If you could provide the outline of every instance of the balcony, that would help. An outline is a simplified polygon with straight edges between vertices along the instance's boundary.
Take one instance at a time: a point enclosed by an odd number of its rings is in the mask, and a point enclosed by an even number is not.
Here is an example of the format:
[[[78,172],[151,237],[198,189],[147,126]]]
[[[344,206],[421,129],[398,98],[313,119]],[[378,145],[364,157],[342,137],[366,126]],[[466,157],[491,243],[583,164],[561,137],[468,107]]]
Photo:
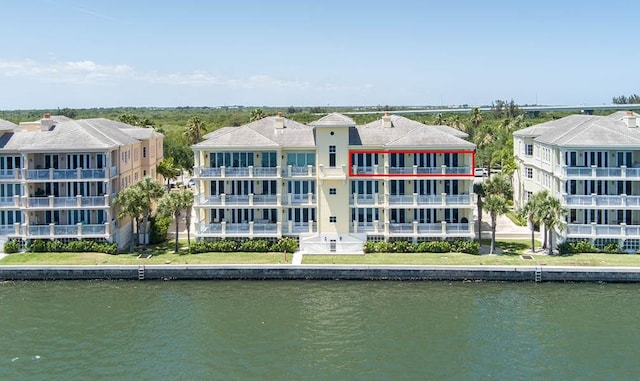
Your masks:
[[[449,195],[444,193],[439,195],[421,195],[417,194],[409,195],[387,195],[388,199],[388,206],[432,206],[457,207],[472,206],[470,195]]]
[[[315,194],[311,193],[303,194],[291,193],[287,193],[282,201],[282,205],[316,205],[316,198]]]
[[[320,164],[320,179],[333,180],[346,180],[346,166],[344,165],[337,167],[326,167]]]
[[[196,223],[196,236],[244,236],[248,237],[255,236],[280,236],[281,232],[281,223],[256,223],[252,222],[244,223],[232,223],[222,222],[212,224]]]
[[[108,234],[109,230],[107,227],[108,224],[88,224],[60,225],[56,224],[38,225],[30,225],[22,224],[12,231],[13,234],[24,235],[28,238],[30,237],[37,238],[71,238],[94,237],[104,237]]]
[[[280,171],[280,167],[255,167],[251,166],[247,167],[223,167],[214,168],[204,167],[197,168],[196,173],[198,177],[205,178],[255,178],[253,177],[262,178],[269,178],[278,177]]]
[[[282,171],[282,177],[312,177],[316,176],[316,170],[315,166],[311,165],[305,166],[297,166],[287,165]]]
[[[383,200],[382,195],[377,193],[373,194],[352,194],[350,197],[350,206],[368,206],[379,205],[383,204]]]
[[[20,180],[22,177],[22,171],[19,169],[0,169],[0,181],[3,180]]]
[[[80,208],[103,207],[109,206],[109,196],[86,196],[64,197],[48,196],[46,197],[30,197],[26,198],[26,206],[30,208],[65,208],[63,209],[72,208]]]
[[[20,206],[20,196],[11,196],[7,197],[0,197],[0,208],[19,208]]]
[[[594,194],[590,195],[563,195],[563,200],[565,205],[571,207],[607,208],[611,207],[624,208],[628,207],[631,208],[640,207],[640,196],[614,195],[599,195]]]
[[[560,172],[561,177],[566,178],[587,178],[610,179],[640,179],[640,168],[630,168],[625,166],[617,167],[599,167],[595,166],[587,167],[574,167],[562,166]]]
[[[51,168],[47,169],[24,170],[26,180],[31,181],[62,180],[94,180],[98,179],[103,180],[106,178],[106,169],[84,169],[80,168],[74,169],[58,169]]]
[[[203,207],[204,206],[277,206],[280,202],[280,195],[272,195],[268,194],[266,195],[258,194],[236,195],[219,194],[221,195],[214,195],[202,196],[199,198],[199,202],[197,206]]]
[[[601,225],[594,223],[589,224],[567,224],[566,226],[565,233],[567,237],[578,238],[629,238],[640,239],[640,225],[628,225],[624,224],[614,225]]]

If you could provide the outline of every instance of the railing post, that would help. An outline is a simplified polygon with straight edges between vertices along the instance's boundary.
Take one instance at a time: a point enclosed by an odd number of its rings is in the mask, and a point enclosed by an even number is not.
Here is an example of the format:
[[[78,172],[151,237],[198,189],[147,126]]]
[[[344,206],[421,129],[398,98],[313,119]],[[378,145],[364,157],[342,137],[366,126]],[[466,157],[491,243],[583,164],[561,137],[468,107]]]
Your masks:
[[[621,194],[621,206],[625,207],[626,205],[627,207],[627,195],[625,194]]]
[[[281,205],[281,194],[276,194],[276,205]]]
[[[292,193],[287,193],[287,205],[292,205]]]
[[[308,168],[307,175],[309,176],[313,176],[313,166],[311,165],[307,165],[307,170]]]
[[[81,207],[82,203],[82,196],[80,195],[76,195],[76,205],[77,207]]]
[[[357,220],[354,220],[352,221],[353,225],[353,231],[354,233],[358,233],[358,225]]]
[[[20,234],[20,223],[16,222],[14,224],[14,231],[15,235],[19,236]]]
[[[621,237],[625,237],[627,236],[626,233],[626,227],[627,227],[626,223],[622,222],[624,223],[620,223],[621,229]],[[621,246],[623,246],[622,244]]]
[[[249,206],[253,206],[254,204],[254,194],[249,194]]]
[[[226,234],[226,221],[222,221],[221,224],[221,234],[224,235]]]
[[[226,167],[221,165],[220,170],[221,177],[226,177]]]
[[[55,196],[51,195],[49,195],[48,198],[49,207],[53,208],[55,207],[54,203],[55,199]]]
[[[441,200],[442,206],[446,206],[447,204],[447,193],[441,193]]]
[[[379,231],[379,221],[377,220],[372,221],[374,222],[374,233],[376,233],[376,235]]]
[[[77,168],[76,169],[76,179],[82,179],[82,169],[84,168],[79,168],[81,167]]]
[[[289,234],[292,234],[293,232],[293,222],[292,220],[288,220],[287,223],[287,230]]]
[[[374,164],[373,167],[373,172],[374,174],[378,174],[379,170],[379,166],[378,164]]]
[[[254,177],[254,166],[248,166],[249,177]]]
[[[385,235],[389,235],[389,230],[390,226],[388,225],[390,225],[389,221],[385,221],[384,224],[384,233]]]
[[[277,227],[277,235],[281,235],[282,233],[282,222],[279,221],[276,223]]]
[[[379,203],[379,193],[374,193],[373,197],[374,197],[373,201],[374,205],[378,205]]]
[[[358,206],[357,199],[357,193],[353,193],[352,196],[353,194],[353,206]]]
[[[314,226],[314,221],[310,220],[309,222],[308,220],[309,233],[313,233],[314,229],[313,230]]]
[[[254,221],[250,221],[249,224],[249,233],[252,237],[254,233]]]
[[[226,205],[226,193],[225,195],[224,193],[220,195],[220,197],[221,205],[224,206]]]
[[[307,196],[308,200],[308,204],[313,204],[313,193],[308,193]]]
[[[447,223],[446,221],[442,221],[441,223],[442,227],[442,234],[446,236],[447,234]]]
[[[413,169],[412,171],[415,176],[417,174],[417,170],[418,166],[417,165],[413,165]]]
[[[623,165],[620,167],[621,171],[621,176],[622,178],[626,178],[626,174],[627,166],[625,165]]]
[[[592,165],[591,168],[591,177],[595,178],[596,176],[596,174],[597,170],[596,172],[597,167],[596,165]]]
[[[19,208],[20,206],[20,196],[16,195],[13,196],[14,200],[14,207]]]
[[[441,174],[446,174],[447,166],[445,165],[441,165]]]
[[[418,221],[416,221],[414,220],[412,224],[413,224],[413,235],[416,236],[417,236],[418,232]]]
[[[596,193],[592,193],[591,196],[591,206],[596,206],[597,204],[597,195]]]
[[[108,222],[106,222],[104,223],[105,227],[105,235],[110,236],[111,234],[111,224]]]
[[[592,222],[590,223],[591,225],[591,236],[594,237],[596,236],[596,222]]]
[[[105,194],[104,197],[104,206],[109,206],[110,204],[110,196],[107,194]]]
[[[413,205],[414,207],[418,205],[418,195],[417,193],[413,193],[413,198],[412,202],[413,200]]]
[[[49,226],[50,232],[50,236],[55,236],[55,223],[50,223]]]
[[[53,168],[49,168],[49,179],[53,179]]]
[[[76,224],[77,226],[77,233],[78,237],[81,237],[82,235],[82,223],[78,223]]]

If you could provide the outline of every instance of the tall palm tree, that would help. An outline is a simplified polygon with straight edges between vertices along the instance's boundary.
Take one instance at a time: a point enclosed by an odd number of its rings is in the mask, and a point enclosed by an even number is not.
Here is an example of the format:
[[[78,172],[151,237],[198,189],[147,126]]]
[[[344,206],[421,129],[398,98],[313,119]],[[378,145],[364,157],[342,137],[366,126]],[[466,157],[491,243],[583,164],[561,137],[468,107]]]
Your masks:
[[[144,194],[136,187],[128,187],[118,193],[114,201],[114,205],[118,206],[118,213],[117,215],[118,219],[123,219],[130,216],[132,220],[131,229],[130,252],[133,252],[134,241],[136,236],[139,243],[140,239],[140,229],[141,217],[147,207],[146,203],[147,200]]]
[[[504,174],[500,173],[491,177],[491,178],[485,181],[484,185],[484,190],[486,194],[491,194],[500,195],[507,200],[512,198],[513,194],[513,190],[511,181],[509,177]]]
[[[568,209],[562,205],[560,200],[552,195],[548,195],[542,203],[541,209],[545,211],[542,217],[542,223],[544,223],[546,231],[548,232],[548,254],[553,255],[553,233],[556,229],[561,232],[564,228],[565,217],[568,213]]]
[[[143,229],[145,234],[148,233],[148,221],[152,211],[153,202],[161,198],[165,194],[165,190],[162,184],[161,184],[156,180],[147,176],[142,181],[135,183],[133,187],[137,188],[142,194],[145,200],[142,214],[143,218]],[[143,247],[146,247],[146,239],[143,239]]]
[[[478,230],[478,242],[481,243],[482,237],[482,221],[483,207],[485,192],[483,183],[473,183],[473,191],[475,195],[476,193],[477,199],[477,203],[476,201],[477,206]]]
[[[508,209],[507,201],[502,195],[496,194],[490,194],[486,196],[483,207],[488,211],[491,218],[491,241],[490,254],[494,253],[496,245],[496,235],[497,217],[506,213],[507,213]]]
[[[200,142],[202,134],[204,131],[206,125],[204,121],[202,121],[198,116],[194,116],[189,119],[187,123],[187,127],[184,133],[185,141],[189,146],[196,144]]]
[[[535,225],[540,223],[541,221],[543,202],[549,195],[547,190],[542,190],[544,191],[537,192],[531,196],[523,207],[521,211],[522,215],[527,219],[529,227],[531,231],[531,249],[533,253],[535,250]]]
[[[186,213],[185,219],[187,226],[187,232],[188,244],[190,247],[190,224],[191,210],[193,206],[194,198],[192,191],[188,189],[183,189],[177,192],[171,192],[163,196],[158,203],[158,211],[160,214],[173,217],[175,222],[175,245],[174,252],[178,253],[179,226],[180,214],[183,209]]]
[[[250,115],[250,122],[256,121],[262,119],[266,117],[266,115],[263,110],[258,108],[253,110]]]

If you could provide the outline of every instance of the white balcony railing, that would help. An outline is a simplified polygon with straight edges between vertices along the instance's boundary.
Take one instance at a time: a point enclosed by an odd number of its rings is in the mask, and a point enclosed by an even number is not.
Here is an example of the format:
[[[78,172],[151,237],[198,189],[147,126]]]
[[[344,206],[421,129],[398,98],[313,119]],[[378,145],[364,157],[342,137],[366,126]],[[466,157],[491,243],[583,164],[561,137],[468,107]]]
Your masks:
[[[565,205],[570,206],[577,207],[581,206],[598,207],[636,207],[640,206],[640,196],[614,195],[594,195],[563,195],[563,200]]]

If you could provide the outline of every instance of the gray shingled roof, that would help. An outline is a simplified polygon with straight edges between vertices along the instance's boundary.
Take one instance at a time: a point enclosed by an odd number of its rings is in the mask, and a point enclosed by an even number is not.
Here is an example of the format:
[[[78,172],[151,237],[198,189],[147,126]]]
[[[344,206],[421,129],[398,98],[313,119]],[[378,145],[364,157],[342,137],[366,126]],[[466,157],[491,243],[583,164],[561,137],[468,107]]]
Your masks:
[[[618,111],[606,116],[608,117],[617,120],[622,120],[626,117],[628,112],[626,111]],[[640,117],[640,114],[633,112],[633,115],[636,119],[637,124]]]
[[[17,126],[17,125],[13,123],[3,119],[0,119],[0,130],[12,130],[16,128]]]
[[[558,146],[573,147],[628,147],[640,145],[640,130],[636,128],[628,128],[624,121],[606,116],[572,115],[566,117],[537,125],[515,132],[513,136],[523,136],[534,137],[536,142]]]
[[[347,127],[355,126],[355,122],[349,117],[345,115],[338,113],[333,112],[317,120],[310,123],[310,126],[322,127],[325,126],[332,127],[349,126]]]
[[[391,115],[392,127],[384,127],[381,119],[359,126],[350,130],[349,144],[395,148],[406,147],[429,147],[465,149],[476,149],[474,144],[450,133],[445,129],[429,126],[401,116],[395,115]]]
[[[0,148],[9,151],[55,151],[64,150],[71,151],[92,150],[114,148],[123,144],[131,144],[139,141],[121,130],[118,122],[100,118],[101,119],[69,120],[57,123],[51,131],[18,131],[3,135],[0,139]]]
[[[276,128],[276,117],[271,116],[255,121],[239,127],[224,127],[205,135],[206,140],[195,145],[196,148],[214,148],[228,146],[282,147],[284,146],[291,147],[310,148],[315,146],[315,142],[313,128],[289,119],[283,118],[284,128]]]

